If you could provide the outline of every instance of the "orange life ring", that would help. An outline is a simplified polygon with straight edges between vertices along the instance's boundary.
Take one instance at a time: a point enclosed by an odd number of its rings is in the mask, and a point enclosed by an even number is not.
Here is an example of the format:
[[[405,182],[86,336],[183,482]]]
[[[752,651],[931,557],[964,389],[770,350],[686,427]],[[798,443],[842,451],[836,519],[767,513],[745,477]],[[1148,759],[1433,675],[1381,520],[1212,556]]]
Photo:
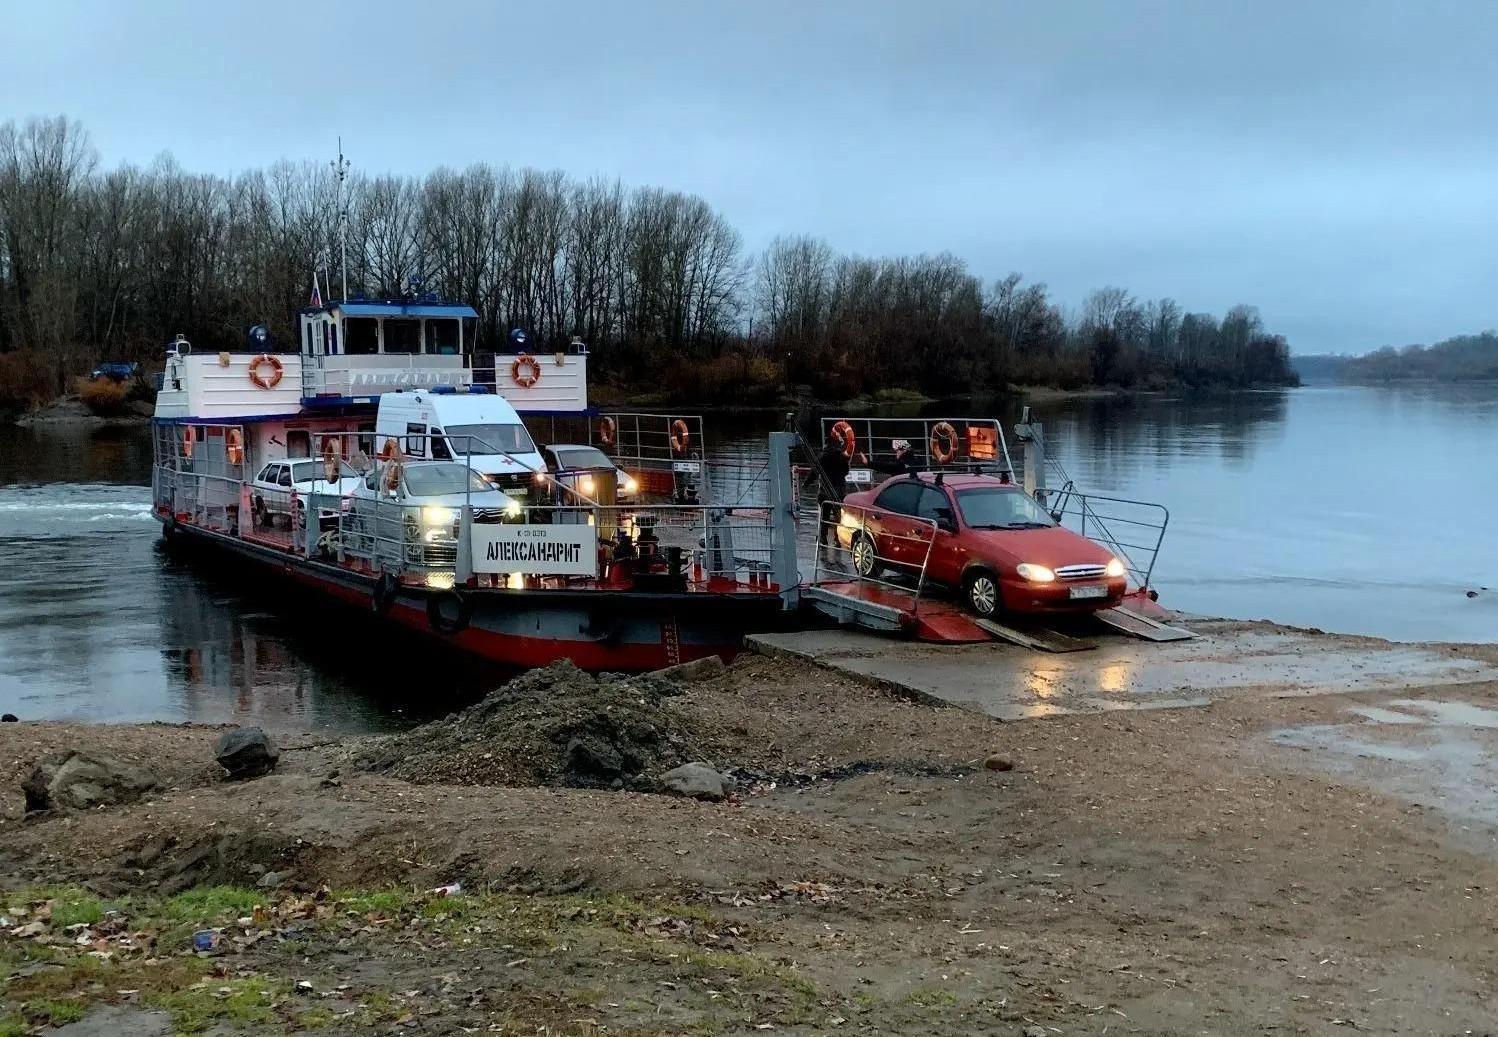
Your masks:
[[[323,438],[323,446],[322,457],[324,468],[325,481],[331,483],[338,482],[339,462],[341,458],[341,441],[338,437],[330,435]]]
[[[389,461],[395,459],[400,456],[402,452],[395,438],[387,438],[383,446],[379,456],[381,461]]]
[[[257,386],[267,390],[275,387],[282,379],[284,372],[282,362],[274,355],[267,353],[263,353],[250,360],[248,372],[250,381]],[[268,376],[261,375],[261,367],[269,364],[272,373]]]
[[[930,436],[930,446],[933,459],[939,464],[946,464],[952,461],[956,456],[960,442],[956,429],[949,423],[944,421],[936,424],[932,429]]]
[[[236,427],[231,427],[226,433],[226,455],[229,463],[235,465],[242,464],[244,459],[243,438],[241,430]]]
[[[850,459],[854,456],[856,448],[856,435],[852,426],[846,420],[840,420],[831,427],[830,435],[842,448],[845,455]]]
[[[541,375],[541,369],[539,363],[531,355],[522,353],[512,362],[511,371],[512,380],[519,386],[523,388],[528,388],[539,382]],[[522,369],[526,369],[526,373],[522,374]]]
[[[690,431],[685,421],[678,418],[672,422],[670,431],[669,440],[672,451],[676,454],[685,454],[690,444]]]
[[[190,459],[193,457],[194,442],[194,431],[192,426],[184,426],[182,437],[182,453],[185,458]]]
[[[600,421],[598,427],[599,440],[605,446],[611,447],[616,444],[617,434],[617,426],[613,417],[605,416]]]
[[[401,462],[397,460],[390,460],[387,464],[384,476],[383,483],[386,490],[393,491],[399,487],[402,469]]]

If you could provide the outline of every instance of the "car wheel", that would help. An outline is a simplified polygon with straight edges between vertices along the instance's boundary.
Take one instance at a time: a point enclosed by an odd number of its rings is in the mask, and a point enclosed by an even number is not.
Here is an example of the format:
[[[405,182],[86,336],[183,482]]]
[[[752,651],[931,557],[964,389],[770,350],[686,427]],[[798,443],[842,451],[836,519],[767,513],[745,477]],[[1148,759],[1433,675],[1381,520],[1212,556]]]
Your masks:
[[[964,599],[969,609],[975,614],[983,618],[993,618],[1001,611],[1002,601],[997,578],[990,571],[978,570],[968,576],[964,582]]]
[[[875,544],[871,537],[859,532],[854,537],[852,548],[852,559],[855,570],[860,577],[867,578],[875,578],[880,574],[881,569]]]

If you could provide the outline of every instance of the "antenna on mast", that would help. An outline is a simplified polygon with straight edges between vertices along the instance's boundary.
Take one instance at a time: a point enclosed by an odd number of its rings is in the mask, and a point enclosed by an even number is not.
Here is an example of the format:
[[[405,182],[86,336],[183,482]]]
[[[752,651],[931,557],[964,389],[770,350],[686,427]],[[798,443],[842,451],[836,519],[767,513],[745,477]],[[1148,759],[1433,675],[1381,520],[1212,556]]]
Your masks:
[[[342,299],[345,303],[348,299],[347,274],[347,241],[348,213],[344,198],[344,184],[350,164],[342,153],[341,136],[338,137],[338,159],[331,164],[334,171],[337,185],[337,204],[340,239]]]

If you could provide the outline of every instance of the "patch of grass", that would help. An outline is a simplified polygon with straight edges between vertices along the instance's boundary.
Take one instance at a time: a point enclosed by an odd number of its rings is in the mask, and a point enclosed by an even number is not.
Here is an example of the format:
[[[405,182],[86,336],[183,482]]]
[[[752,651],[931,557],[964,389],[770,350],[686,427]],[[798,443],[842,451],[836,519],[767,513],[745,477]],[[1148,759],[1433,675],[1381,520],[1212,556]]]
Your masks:
[[[14,1014],[8,1014],[0,1017],[0,1037],[24,1037],[28,1032],[28,1028],[21,1016]]]
[[[910,992],[905,998],[908,1003],[925,1008],[955,1005],[958,1000],[957,996],[950,991],[935,987],[921,987]]]
[[[240,1028],[266,1028],[277,1022],[275,1003],[289,993],[289,985],[262,977],[248,977],[217,981],[212,979],[148,999],[149,1003],[170,1013],[175,1030],[181,1033],[202,1033],[218,1023]]]
[[[230,886],[215,886],[191,889],[166,899],[155,912],[172,921],[186,922],[198,925],[249,915],[256,904],[263,904],[267,898],[262,891]]]
[[[36,1022],[58,1026],[81,1019],[86,1011],[86,1006],[82,1001],[74,1000],[37,999],[27,1003],[24,1010],[27,1017]]]
[[[411,893],[400,890],[391,889],[378,891],[352,891],[337,895],[335,899],[337,905],[345,911],[360,915],[373,915],[387,916],[398,914],[414,899]]]

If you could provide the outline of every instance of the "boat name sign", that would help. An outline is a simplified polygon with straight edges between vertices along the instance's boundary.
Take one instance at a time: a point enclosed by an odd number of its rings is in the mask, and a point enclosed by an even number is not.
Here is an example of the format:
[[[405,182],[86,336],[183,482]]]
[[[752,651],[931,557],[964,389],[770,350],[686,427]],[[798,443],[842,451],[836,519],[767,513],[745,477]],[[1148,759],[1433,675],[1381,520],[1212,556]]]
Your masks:
[[[473,524],[472,529],[472,570],[477,573],[524,573],[528,574],[594,576],[597,570],[597,529],[591,525]]]

